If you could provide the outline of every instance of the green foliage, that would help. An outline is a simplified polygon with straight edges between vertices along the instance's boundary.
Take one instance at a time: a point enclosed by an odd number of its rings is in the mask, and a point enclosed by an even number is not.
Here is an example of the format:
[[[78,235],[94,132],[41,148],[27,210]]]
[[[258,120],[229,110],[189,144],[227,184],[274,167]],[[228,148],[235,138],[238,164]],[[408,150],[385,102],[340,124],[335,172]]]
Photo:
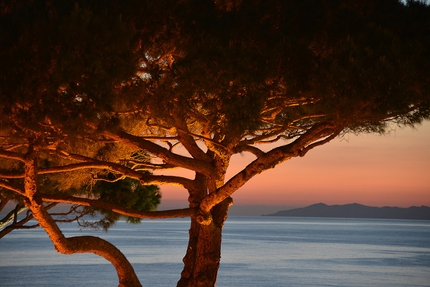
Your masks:
[[[125,208],[140,211],[154,211],[159,203],[160,203],[161,195],[158,187],[153,185],[147,186],[141,185],[139,181],[130,178],[120,179],[114,179],[113,175],[109,174],[110,179],[97,181],[96,184],[91,187],[90,195],[96,198],[102,202],[118,204]],[[93,213],[103,215],[103,218],[94,222],[81,222],[81,226],[89,226],[99,228],[106,230],[112,226],[115,222],[121,218],[121,215],[116,213],[100,209],[86,208],[87,212],[91,211]],[[125,217],[127,222],[135,224],[140,223],[140,219],[131,217]]]

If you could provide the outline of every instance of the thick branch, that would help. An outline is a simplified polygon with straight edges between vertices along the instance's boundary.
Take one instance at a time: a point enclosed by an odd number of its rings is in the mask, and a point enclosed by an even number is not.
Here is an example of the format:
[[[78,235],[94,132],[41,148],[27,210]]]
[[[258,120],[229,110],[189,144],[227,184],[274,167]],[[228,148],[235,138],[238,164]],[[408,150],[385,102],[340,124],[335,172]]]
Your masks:
[[[0,180],[0,187],[10,190],[23,196],[25,196],[25,194],[23,190],[8,183],[4,181]]]
[[[191,155],[196,159],[204,161],[209,161],[208,157],[207,157],[206,153],[204,153],[196,143],[195,139],[194,138],[191,133],[189,133],[186,129],[186,125],[184,125],[179,129],[177,129],[179,137],[179,139],[182,144]]]
[[[140,137],[129,134],[123,131],[119,131],[115,132],[105,131],[104,134],[108,137],[131,146],[139,148],[148,152],[162,159],[167,163],[178,166],[201,173],[208,175],[213,174],[213,169],[211,165],[207,162],[175,154],[164,148],[150,141],[144,139]]]
[[[142,287],[136,275],[132,266],[120,250],[110,243],[100,238],[91,236],[83,236],[68,238],[65,237],[53,219],[49,214],[43,205],[42,200],[37,190],[37,186],[36,177],[37,173],[36,168],[35,154],[30,153],[25,163],[25,173],[24,184],[27,198],[26,203],[27,207],[32,211],[34,217],[39,223],[42,228],[47,232],[57,251],[64,254],[85,253],[93,253],[103,257],[112,263],[117,272],[119,280],[119,287]]]
[[[0,158],[4,158],[17,160],[23,162],[24,162],[24,156],[20,153],[12,152],[1,149],[0,152]]]
[[[132,169],[135,170],[153,170],[151,171],[158,170],[170,170],[179,168],[179,167],[167,164],[158,164],[145,162],[137,160],[123,159],[124,160],[120,160],[120,162],[131,164],[133,165]]]
[[[49,202],[53,202],[73,204],[77,204],[85,206],[107,210],[126,216],[144,219],[146,218],[150,219],[163,218],[180,218],[189,217],[196,214],[196,209],[192,208],[178,209],[162,211],[137,211],[132,209],[128,209],[118,205],[99,201],[92,199],[61,195],[55,195],[41,194],[43,201]]]
[[[234,176],[226,183],[215,191],[206,196],[202,201],[200,205],[200,213],[204,216],[216,205],[230,196],[252,178],[265,170],[273,168],[277,165],[293,157],[301,156],[305,152],[334,138],[339,133],[338,129],[334,130],[332,124],[327,123],[316,125],[310,129],[303,135],[293,142],[286,145],[275,148],[268,152],[261,155],[247,166],[240,172]],[[313,145],[314,142],[321,138],[325,138],[323,140],[318,142]],[[329,136],[329,132],[333,133],[333,135]]]
[[[327,132],[332,134],[331,135],[326,137],[326,138],[319,141],[317,141],[311,144],[306,147],[300,152],[300,156],[302,157],[309,151],[314,148],[325,144],[329,142],[339,135],[342,130],[338,130],[332,133],[329,131]]]
[[[68,154],[67,158],[72,158],[76,160],[87,161],[90,162],[85,162],[47,168],[38,170],[38,175],[45,174],[59,173],[85,169],[106,169],[115,171],[131,178],[137,179],[143,184],[147,185],[154,184],[165,184],[181,186],[187,188],[193,185],[193,181],[186,178],[175,176],[169,176],[146,174],[140,172],[142,166],[146,167],[157,169],[163,169],[163,165],[151,165],[136,163],[138,165],[135,169],[127,167],[123,165],[108,162],[100,161],[78,155]],[[24,173],[21,172],[17,173],[0,173],[0,178],[15,179],[24,177]],[[17,192],[20,190],[16,187],[14,187],[9,184],[0,182],[0,186],[13,190]],[[172,169],[178,167],[166,166],[166,169]]]
[[[264,155],[265,154],[263,151],[256,147],[248,145],[240,145],[235,148],[234,147],[234,152],[236,153],[249,152],[253,154],[257,157],[260,157]]]
[[[87,162],[87,165],[82,163],[81,168],[100,168],[112,170],[117,172],[125,176],[139,180],[143,184],[147,185],[154,184],[163,184],[178,185],[186,188],[190,188],[194,184],[192,180],[186,178],[175,176],[165,176],[161,175],[145,174],[141,172],[134,170],[123,165],[110,162],[99,161],[92,158],[86,157],[81,155],[69,153],[63,151],[61,154],[64,157],[75,160]],[[52,173],[56,172],[55,167],[48,170]],[[63,172],[66,168],[61,167],[59,172]],[[72,165],[73,168],[78,168],[79,164]],[[48,173],[42,170],[40,172]]]

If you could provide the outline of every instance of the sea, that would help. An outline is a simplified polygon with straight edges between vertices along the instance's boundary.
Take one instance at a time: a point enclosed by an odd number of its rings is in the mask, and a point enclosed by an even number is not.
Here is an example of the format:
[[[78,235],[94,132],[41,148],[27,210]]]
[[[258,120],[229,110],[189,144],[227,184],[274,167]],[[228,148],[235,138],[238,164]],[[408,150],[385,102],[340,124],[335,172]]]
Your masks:
[[[381,286],[389,287],[430,286],[430,221],[366,219],[269,217],[232,217],[227,218],[224,229],[221,264],[218,275],[217,286],[231,287],[334,286],[356,287]],[[43,230],[39,228],[30,230],[16,230],[0,239],[0,287],[81,286],[94,287],[118,286],[115,269],[103,258],[90,254],[63,255],[55,252],[52,244]],[[93,235],[101,237],[115,244],[130,260],[143,286],[175,287],[183,267],[182,260],[187,247],[189,219],[166,219],[162,220],[146,220],[135,226],[120,220],[109,232],[89,230],[81,230],[74,224],[60,224],[66,236]]]

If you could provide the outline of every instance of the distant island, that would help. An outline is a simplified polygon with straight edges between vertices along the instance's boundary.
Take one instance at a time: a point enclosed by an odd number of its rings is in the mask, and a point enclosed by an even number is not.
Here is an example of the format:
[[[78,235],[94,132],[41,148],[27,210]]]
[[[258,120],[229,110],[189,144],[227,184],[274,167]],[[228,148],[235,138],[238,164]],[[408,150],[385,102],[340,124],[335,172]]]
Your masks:
[[[372,207],[359,204],[356,203],[343,205],[327,205],[323,203],[320,203],[312,205],[306,207],[279,211],[272,214],[262,215],[265,216],[277,216],[300,217],[325,217],[348,218],[363,218],[396,219],[428,220],[430,220],[430,207],[425,206],[417,207],[415,206],[407,208],[393,207]]]

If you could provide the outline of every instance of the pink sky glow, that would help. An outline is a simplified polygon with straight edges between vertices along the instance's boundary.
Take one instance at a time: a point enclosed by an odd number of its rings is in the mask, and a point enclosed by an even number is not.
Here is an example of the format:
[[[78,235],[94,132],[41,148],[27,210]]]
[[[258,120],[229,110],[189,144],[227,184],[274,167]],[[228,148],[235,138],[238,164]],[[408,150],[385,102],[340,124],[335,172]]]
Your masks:
[[[410,128],[398,128],[383,136],[372,134],[350,135],[343,139],[336,139],[326,145],[318,147],[311,151],[303,158],[295,158],[285,162],[271,170],[262,173],[251,180],[233,195],[234,205],[241,205],[304,206],[320,202],[328,204],[345,204],[354,202],[372,206],[395,206],[404,207],[425,205],[430,206],[430,122],[428,121],[414,130]],[[173,202],[186,206],[187,192],[179,187],[162,186],[161,191],[163,196],[161,207],[166,207]],[[231,176],[253,159],[252,155],[243,154],[234,156],[227,176]]]

